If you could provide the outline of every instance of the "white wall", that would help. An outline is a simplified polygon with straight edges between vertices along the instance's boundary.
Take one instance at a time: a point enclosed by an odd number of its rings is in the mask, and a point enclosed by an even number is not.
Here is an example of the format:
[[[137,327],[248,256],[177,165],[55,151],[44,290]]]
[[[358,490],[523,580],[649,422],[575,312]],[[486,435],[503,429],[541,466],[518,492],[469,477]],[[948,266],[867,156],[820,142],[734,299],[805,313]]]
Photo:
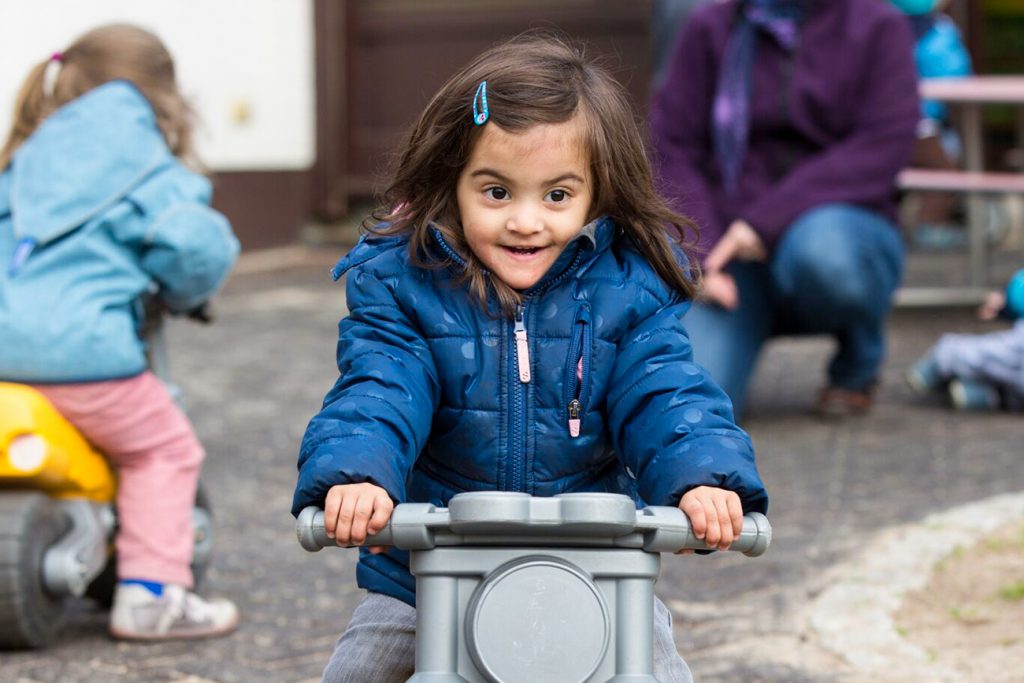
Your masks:
[[[111,21],[135,23],[159,34],[175,58],[180,85],[199,113],[201,124],[196,136],[199,155],[212,170],[299,170],[311,167],[315,157],[314,25],[312,0],[0,0],[0,135],[7,136],[15,95],[30,66],[68,45],[83,31]]]

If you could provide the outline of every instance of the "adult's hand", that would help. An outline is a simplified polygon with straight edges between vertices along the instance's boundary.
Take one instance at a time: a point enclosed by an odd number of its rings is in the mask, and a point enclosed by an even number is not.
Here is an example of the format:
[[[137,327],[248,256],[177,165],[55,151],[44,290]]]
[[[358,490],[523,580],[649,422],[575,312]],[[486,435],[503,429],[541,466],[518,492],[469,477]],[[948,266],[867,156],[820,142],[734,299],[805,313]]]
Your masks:
[[[733,260],[748,261],[767,261],[768,253],[763,242],[756,232],[746,221],[736,220],[729,227],[720,239],[710,251],[705,262],[705,269],[709,272],[719,271],[723,269]]]
[[[734,278],[723,270],[732,260],[751,261],[763,261],[767,259],[768,254],[763,242],[750,225],[744,221],[738,220],[732,223],[722,237],[710,251],[704,265],[704,284],[701,299],[716,304],[728,310],[735,310],[739,304],[739,297]]]
[[[703,280],[703,285],[699,299],[706,302],[718,305],[727,310],[735,310],[739,304],[739,297],[734,278],[730,274],[720,271],[710,271],[705,273]]]

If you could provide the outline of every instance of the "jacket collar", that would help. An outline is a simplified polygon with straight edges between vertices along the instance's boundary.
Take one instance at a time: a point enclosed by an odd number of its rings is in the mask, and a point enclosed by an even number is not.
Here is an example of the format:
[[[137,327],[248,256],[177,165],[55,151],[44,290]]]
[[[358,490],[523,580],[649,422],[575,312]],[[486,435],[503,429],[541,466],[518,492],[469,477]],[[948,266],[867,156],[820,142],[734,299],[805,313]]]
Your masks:
[[[10,166],[9,199],[15,237],[38,246],[52,241],[83,224],[122,198],[157,167],[172,158],[158,127],[150,104],[135,87],[125,81],[113,81],[93,89],[52,113],[15,153]]]

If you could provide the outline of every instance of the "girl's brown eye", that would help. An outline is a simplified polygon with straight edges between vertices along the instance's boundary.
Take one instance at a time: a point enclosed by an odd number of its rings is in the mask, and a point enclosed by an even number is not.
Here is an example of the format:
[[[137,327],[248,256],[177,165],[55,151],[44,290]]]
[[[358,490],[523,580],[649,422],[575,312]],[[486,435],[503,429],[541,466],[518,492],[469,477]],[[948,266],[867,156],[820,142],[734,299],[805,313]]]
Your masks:
[[[485,194],[486,194],[491,198],[497,200],[501,200],[506,199],[508,195],[507,191],[503,188],[499,187],[492,187],[485,190]]]
[[[549,200],[558,203],[565,201],[568,197],[567,191],[563,190],[552,190],[548,195]]]

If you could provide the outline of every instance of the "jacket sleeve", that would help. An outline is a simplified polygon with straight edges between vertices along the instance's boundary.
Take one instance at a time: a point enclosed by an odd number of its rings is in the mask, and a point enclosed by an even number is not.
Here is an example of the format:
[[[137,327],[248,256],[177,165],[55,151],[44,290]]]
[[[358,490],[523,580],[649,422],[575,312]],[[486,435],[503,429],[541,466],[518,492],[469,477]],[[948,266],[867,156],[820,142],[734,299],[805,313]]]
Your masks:
[[[210,298],[220,288],[239,253],[239,245],[225,217],[209,207],[199,204],[183,204],[169,208],[156,218],[147,236],[145,253],[142,262],[143,267],[159,284],[161,298],[173,312],[185,312],[195,308]]]
[[[1014,274],[1008,283],[1005,291],[1006,303],[999,315],[1003,318],[1013,320],[1024,318],[1024,268]]]
[[[742,216],[762,237],[768,245],[774,245],[794,220],[805,211],[822,204],[842,202],[866,205],[882,205],[895,191],[895,177],[909,159],[915,143],[919,104],[911,34],[906,21],[894,13],[878,23],[865,47],[864,72],[857,102],[838,103],[834,106],[857,106],[855,126],[844,139],[800,164],[744,211]]]
[[[298,461],[298,480],[293,501],[293,515],[310,505],[322,506],[327,492],[333,485],[369,482],[384,488],[395,502],[405,501],[405,484],[414,462],[426,444],[440,395],[439,383],[431,352],[420,331],[401,308],[387,282],[359,267],[350,271],[345,285],[350,314],[340,322],[337,352],[339,378],[324,400],[323,408],[308,424],[300,449]]]
[[[195,308],[211,297],[222,285],[238,255],[240,247],[227,219],[209,206],[211,190],[208,180],[179,166],[172,166],[157,174],[135,190],[129,198],[142,214],[144,231],[141,237],[142,267],[158,283],[161,299],[173,312],[185,312]]]
[[[725,227],[715,207],[707,179],[711,162],[710,114],[717,75],[708,32],[701,22],[692,19],[685,24],[667,66],[666,79],[653,98],[649,120],[652,163],[661,193],[670,200],[673,206],[696,223],[701,231],[701,244],[706,247],[715,243]]]
[[[734,491],[740,496],[745,512],[767,510],[767,495],[755,465],[752,445],[749,436],[735,424],[730,400],[702,368],[693,361],[691,346],[681,320],[689,306],[688,302],[677,300],[662,306],[654,314],[635,325],[621,342],[611,383],[615,389],[608,398],[609,420],[614,447],[637,479],[641,496],[649,504],[675,506],[686,491],[702,485],[714,486]]]

